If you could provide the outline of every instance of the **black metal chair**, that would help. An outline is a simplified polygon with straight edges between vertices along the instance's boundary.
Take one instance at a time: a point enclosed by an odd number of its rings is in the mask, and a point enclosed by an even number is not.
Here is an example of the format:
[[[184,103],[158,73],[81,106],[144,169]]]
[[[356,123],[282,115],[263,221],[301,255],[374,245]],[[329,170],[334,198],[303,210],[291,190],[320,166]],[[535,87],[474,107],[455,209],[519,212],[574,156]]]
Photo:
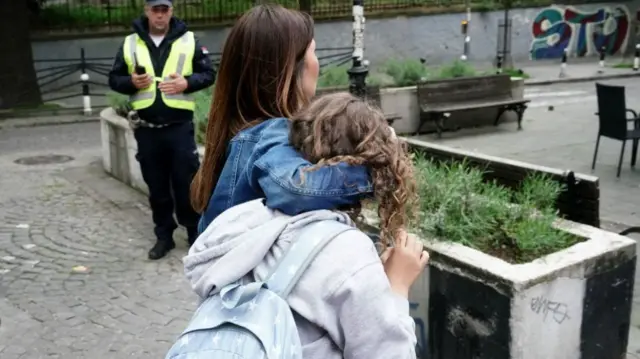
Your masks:
[[[640,226],[634,226],[636,227],[631,227],[624,230],[619,233],[619,235],[621,235],[626,236],[626,235],[634,233],[635,234],[640,234]]]
[[[617,177],[620,177],[621,168],[623,160],[626,142],[628,140],[633,140],[631,167],[635,167],[640,134],[640,119],[635,111],[630,109],[626,108],[625,94],[625,90],[624,86],[615,86],[596,83],[596,91],[598,103],[598,111],[596,114],[599,119],[599,128],[592,165],[592,170],[595,169],[595,165],[601,136],[622,141],[622,144],[617,171]],[[633,129],[628,129],[628,122],[632,121],[635,124]],[[627,114],[631,114],[633,118],[627,118]]]

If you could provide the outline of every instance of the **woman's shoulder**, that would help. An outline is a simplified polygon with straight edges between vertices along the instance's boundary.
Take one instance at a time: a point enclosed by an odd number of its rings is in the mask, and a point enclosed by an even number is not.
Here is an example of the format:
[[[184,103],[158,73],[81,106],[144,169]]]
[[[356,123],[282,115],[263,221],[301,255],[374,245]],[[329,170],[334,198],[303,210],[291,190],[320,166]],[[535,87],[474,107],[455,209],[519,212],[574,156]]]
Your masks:
[[[288,137],[289,125],[289,120],[286,118],[273,118],[264,121],[252,127],[245,129],[241,131],[234,137],[232,141],[247,140],[256,142],[260,140],[265,135],[269,136],[275,133],[285,133]]]

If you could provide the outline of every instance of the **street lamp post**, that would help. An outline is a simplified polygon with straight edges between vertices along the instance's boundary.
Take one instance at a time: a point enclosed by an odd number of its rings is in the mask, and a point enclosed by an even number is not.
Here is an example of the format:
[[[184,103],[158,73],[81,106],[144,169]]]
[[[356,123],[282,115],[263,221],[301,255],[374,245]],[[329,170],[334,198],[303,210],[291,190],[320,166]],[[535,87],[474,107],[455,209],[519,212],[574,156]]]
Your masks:
[[[367,64],[363,58],[364,48],[364,25],[365,21],[364,14],[364,0],[353,0],[353,44],[352,67],[347,72],[350,80],[349,91],[356,96],[364,99],[366,95],[366,78],[369,72]]]

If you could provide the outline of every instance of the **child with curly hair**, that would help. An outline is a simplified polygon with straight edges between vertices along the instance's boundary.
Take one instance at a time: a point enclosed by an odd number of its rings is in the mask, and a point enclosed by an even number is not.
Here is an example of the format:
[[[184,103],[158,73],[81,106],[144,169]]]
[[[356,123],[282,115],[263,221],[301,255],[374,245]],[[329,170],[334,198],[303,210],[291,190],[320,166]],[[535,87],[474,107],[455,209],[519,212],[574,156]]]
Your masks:
[[[317,210],[291,216],[267,207],[262,199],[247,202],[228,209],[215,219],[199,237],[184,260],[186,274],[195,292],[203,299],[216,294],[225,286],[237,281],[244,283],[266,280],[293,243],[307,239],[300,232],[318,221],[337,221],[353,228],[337,235],[321,249],[285,298],[293,313],[301,342],[303,359],[386,358],[416,359],[415,324],[409,313],[408,290],[426,266],[429,257],[420,241],[407,235],[404,229],[408,221],[408,215],[416,201],[414,171],[406,146],[387,124],[380,110],[347,93],[335,93],[316,98],[293,118],[290,127],[290,142],[313,166],[299,175],[303,181],[308,180],[307,172],[344,162],[368,167],[373,183],[373,199],[377,203],[384,254],[380,256],[370,237],[355,228],[354,220],[360,212],[362,203],[339,211]]]

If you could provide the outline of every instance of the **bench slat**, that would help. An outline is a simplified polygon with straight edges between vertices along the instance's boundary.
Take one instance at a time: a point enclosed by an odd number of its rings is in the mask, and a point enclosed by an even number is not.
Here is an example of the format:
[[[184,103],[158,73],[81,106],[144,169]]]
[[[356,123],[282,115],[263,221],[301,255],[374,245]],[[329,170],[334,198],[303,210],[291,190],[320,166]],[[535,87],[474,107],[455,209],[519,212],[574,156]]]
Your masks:
[[[530,102],[530,100],[522,100],[504,99],[506,100],[501,100],[481,102],[473,102],[457,104],[442,104],[432,105],[426,104],[421,106],[422,112],[448,112],[468,110],[483,108],[521,104],[525,104]]]
[[[417,85],[418,98],[420,104],[435,103],[463,103],[476,100],[487,100],[511,98],[511,80],[509,75],[490,75],[486,76],[467,77],[423,82]]]
[[[519,99],[514,99],[511,89],[511,76],[502,74],[496,75],[481,76],[422,82],[417,85],[418,101],[420,108],[420,122],[415,134],[418,134],[426,122],[435,122],[438,137],[442,137],[442,132],[445,128],[445,113],[452,112],[497,107],[498,111],[493,125],[498,125],[502,114],[506,111],[514,111],[518,116],[518,130],[522,129],[522,122],[524,111],[529,100]]]

